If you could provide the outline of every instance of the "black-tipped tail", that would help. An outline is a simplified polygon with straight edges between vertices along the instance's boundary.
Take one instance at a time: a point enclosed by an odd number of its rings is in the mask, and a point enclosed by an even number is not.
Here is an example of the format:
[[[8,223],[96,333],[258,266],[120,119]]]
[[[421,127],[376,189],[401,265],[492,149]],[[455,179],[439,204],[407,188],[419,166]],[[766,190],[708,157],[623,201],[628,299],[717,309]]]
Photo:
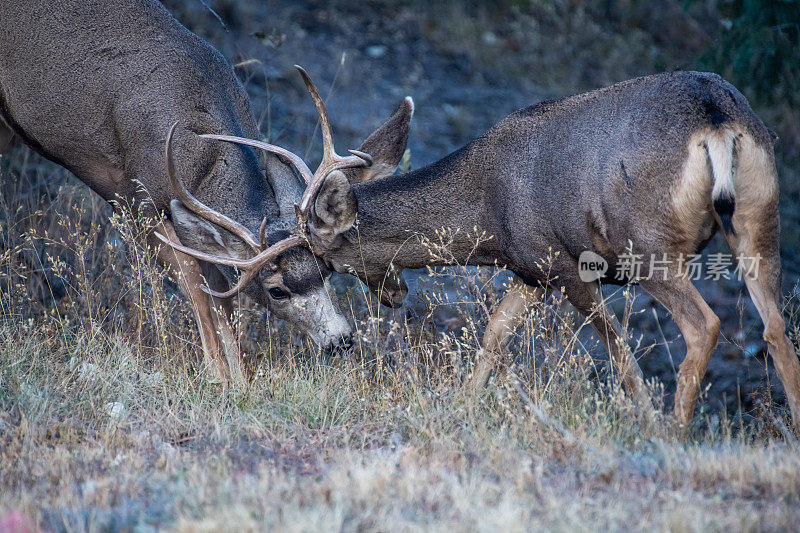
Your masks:
[[[735,198],[731,195],[725,195],[714,200],[713,204],[715,210],[719,216],[725,233],[736,234],[732,224],[732,218],[735,208]]]

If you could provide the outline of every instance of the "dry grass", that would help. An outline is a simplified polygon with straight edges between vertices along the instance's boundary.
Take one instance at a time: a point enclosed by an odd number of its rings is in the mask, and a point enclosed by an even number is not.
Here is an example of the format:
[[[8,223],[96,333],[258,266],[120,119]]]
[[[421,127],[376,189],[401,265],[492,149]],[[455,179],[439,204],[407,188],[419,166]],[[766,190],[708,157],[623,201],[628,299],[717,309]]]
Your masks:
[[[441,328],[408,324],[401,313],[385,311],[352,286],[341,294],[361,329],[355,358],[321,365],[312,348],[282,324],[267,323],[264,313],[243,301],[238,316],[249,340],[266,354],[260,376],[248,390],[225,390],[198,375],[197,336],[185,301],[140,245],[143,227],[124,216],[124,208],[107,223],[108,208],[62,172],[19,149],[2,163],[0,286],[0,527],[28,519],[39,528],[69,531],[176,529],[182,531],[254,530],[566,529],[771,530],[792,528],[800,517],[800,458],[794,445],[775,437],[787,414],[767,404],[764,420],[747,423],[719,412],[699,417],[690,442],[677,442],[667,422],[643,420],[614,383],[604,360],[594,360],[579,319],[557,299],[535,307],[513,346],[514,366],[494,379],[483,398],[470,398],[462,389],[488,312],[496,305],[499,282],[491,272],[464,272],[458,313],[433,290],[430,309],[452,308]],[[431,245],[432,253],[446,254],[446,234],[440,246]]]

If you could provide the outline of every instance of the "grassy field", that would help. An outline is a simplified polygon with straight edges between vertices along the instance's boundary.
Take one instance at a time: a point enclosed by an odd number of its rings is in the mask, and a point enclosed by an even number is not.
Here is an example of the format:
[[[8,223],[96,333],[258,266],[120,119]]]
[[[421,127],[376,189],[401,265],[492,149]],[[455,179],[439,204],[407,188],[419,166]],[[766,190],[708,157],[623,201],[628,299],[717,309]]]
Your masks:
[[[145,531],[376,530],[567,530],[774,531],[795,529],[800,518],[800,446],[790,433],[787,407],[775,396],[754,313],[736,299],[741,287],[712,294],[714,309],[721,309],[726,348],[718,350],[715,364],[757,368],[756,389],[738,390],[738,383],[708,392],[719,376],[709,379],[688,439],[681,442],[668,416],[646,418],[625,398],[588,326],[557,296],[534,307],[510,347],[512,364],[493,378],[483,396],[471,397],[462,385],[477,355],[482,330],[502,291],[496,272],[451,270],[461,303],[454,307],[436,287],[444,274],[431,272],[425,317],[413,320],[380,306],[353,283],[338,283],[340,297],[359,333],[353,357],[322,362],[306,339],[241,298],[237,312],[243,346],[263,355],[258,376],[247,390],[231,390],[205,380],[199,366],[199,338],[185,299],[141,244],[147,221],[133,221],[123,205],[116,213],[67,173],[18,145],[0,158],[0,531]],[[267,135],[299,153],[312,152],[313,110],[290,65],[307,64],[333,95],[329,103],[337,123],[337,146],[353,146],[407,93],[419,103],[411,142],[412,164],[422,164],[478,134],[509,111],[544,96],[565,95],[653,71],[695,66],[720,32],[711,3],[654,2],[498,1],[465,13],[462,2],[381,1],[354,8],[352,2],[266,3],[208,2],[227,25],[223,27],[201,2],[165,2],[181,21],[221,49],[233,62],[257,57],[264,69],[239,69]],[[791,287],[798,275],[798,111],[791,103],[757,104],[757,111],[783,138],[777,149],[782,185],[783,248],[791,340],[800,346],[800,294]],[[638,358],[682,357],[682,343],[633,292],[622,290],[613,295]],[[671,384],[653,380],[652,393],[661,412],[667,412]]]

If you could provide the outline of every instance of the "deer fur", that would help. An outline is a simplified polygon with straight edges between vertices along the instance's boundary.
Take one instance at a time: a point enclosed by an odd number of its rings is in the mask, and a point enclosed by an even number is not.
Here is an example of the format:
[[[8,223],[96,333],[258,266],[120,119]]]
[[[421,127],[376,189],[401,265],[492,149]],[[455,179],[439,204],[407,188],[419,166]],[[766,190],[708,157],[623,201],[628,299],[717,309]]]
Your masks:
[[[490,374],[493,351],[498,352],[531,302],[543,291],[561,288],[575,308],[586,316],[607,347],[628,391],[641,399],[646,397],[639,368],[620,336],[619,323],[604,307],[599,283],[580,280],[577,260],[584,250],[599,254],[610,264],[603,283],[621,283],[638,280],[615,280],[613,275],[625,251],[673,260],[667,279],[640,280],[641,285],[671,312],[687,343],[687,355],[680,369],[674,408],[679,423],[685,427],[691,421],[698,390],[719,333],[719,321],[688,278],[674,276],[678,257],[699,252],[720,228],[734,253],[761,257],[759,276],[746,278],[747,287],[765,325],[764,336],[787,394],[796,429],[800,429],[800,366],[786,330],[779,306],[781,271],[778,249],[778,192],[771,134],[737,90],[715,74],[679,71],[634,79],[579,95],[540,103],[513,113],[483,135],[435,163],[407,173],[393,174],[406,144],[413,103],[407,98],[388,121],[360,147],[374,158],[373,168],[331,174],[319,193],[309,225],[316,248],[336,271],[355,273],[389,306],[401,303],[406,289],[398,274],[404,269],[444,263],[432,261],[425,239],[434,240],[441,228],[459,229],[450,248],[454,264],[505,265],[520,281],[490,320],[472,383],[481,388]],[[475,247],[475,235],[490,235]],[[547,269],[540,266],[546,258],[553,259]]]
[[[176,197],[165,172],[164,141],[171,124],[180,122],[175,134],[175,166],[189,191],[206,205],[234,219],[257,235],[262,218],[267,217],[266,241],[273,243],[285,237],[295,225],[293,206],[302,191],[292,170],[270,154],[266,160],[266,175],[252,149],[200,138],[198,134],[227,133],[257,137],[258,132],[246,93],[225,58],[210,45],[186,29],[156,0],[66,0],[54,3],[42,0],[0,0],[0,144],[12,133],[43,156],[67,168],[108,202],[122,201],[147,217],[168,216],[156,230],[206,253],[246,259],[253,253],[239,237],[201,218],[171,200]],[[329,270],[305,248],[295,248],[281,255],[270,270],[248,285],[244,293],[310,335],[326,350],[348,342],[351,330],[336,302],[330,298]],[[159,246],[159,260],[177,276],[181,287],[193,303],[208,367],[218,379],[242,378],[239,344],[230,321],[231,302],[211,299],[201,289],[205,278],[214,290],[222,293],[237,280],[233,268],[199,262],[166,246]],[[269,291],[278,288],[285,297],[273,298]]]

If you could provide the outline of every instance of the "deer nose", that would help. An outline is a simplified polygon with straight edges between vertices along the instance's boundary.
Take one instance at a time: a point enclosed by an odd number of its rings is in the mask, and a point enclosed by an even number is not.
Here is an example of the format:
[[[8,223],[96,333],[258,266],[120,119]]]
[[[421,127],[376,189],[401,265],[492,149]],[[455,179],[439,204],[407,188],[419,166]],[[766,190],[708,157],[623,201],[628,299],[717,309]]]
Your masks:
[[[339,337],[322,347],[321,354],[324,361],[328,361],[330,358],[335,357],[348,355],[352,350],[354,343],[352,334],[347,334]]]

